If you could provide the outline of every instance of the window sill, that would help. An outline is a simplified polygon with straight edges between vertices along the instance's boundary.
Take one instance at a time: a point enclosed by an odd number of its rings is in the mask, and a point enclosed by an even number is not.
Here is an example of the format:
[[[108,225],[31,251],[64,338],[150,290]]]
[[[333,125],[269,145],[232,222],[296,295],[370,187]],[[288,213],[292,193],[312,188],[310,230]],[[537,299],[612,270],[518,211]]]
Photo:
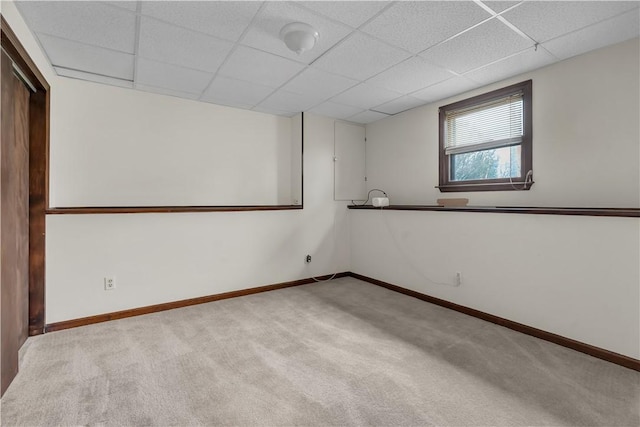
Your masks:
[[[349,205],[348,209],[375,210],[393,210],[416,211],[434,211],[457,212],[473,212],[496,213],[527,214],[558,215],[594,216],[617,217],[627,217],[640,218],[640,208],[586,208],[564,207],[526,207],[476,206],[454,207],[447,207],[436,205],[393,205],[383,208],[379,208],[368,205],[364,206],[353,205]]]
[[[435,186],[442,192],[464,192],[487,191],[528,191],[534,183],[533,181],[507,181],[505,182],[477,183],[452,183]]]
[[[254,211],[293,210],[303,209],[303,205],[259,205],[255,206],[155,206],[133,207],[78,207],[50,208],[46,210],[46,214],[52,215],[69,214],[121,214],[144,213],[181,213],[204,212],[231,212]]]

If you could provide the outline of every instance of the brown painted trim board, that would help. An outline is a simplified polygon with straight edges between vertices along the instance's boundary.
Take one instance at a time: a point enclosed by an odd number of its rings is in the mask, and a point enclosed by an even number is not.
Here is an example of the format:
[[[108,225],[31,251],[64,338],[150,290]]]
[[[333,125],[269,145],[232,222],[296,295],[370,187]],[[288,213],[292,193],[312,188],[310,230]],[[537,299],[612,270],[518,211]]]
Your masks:
[[[439,135],[439,182],[436,187],[441,192],[508,191],[528,191],[535,182],[531,181],[529,186],[517,187],[512,184],[525,184],[527,173],[533,170],[532,163],[532,136],[533,132],[532,121],[532,79],[491,91],[447,105],[438,108]],[[522,164],[520,175],[513,180],[509,178],[479,179],[460,181],[453,180],[451,176],[453,156],[445,153],[447,118],[448,113],[476,107],[490,101],[495,101],[518,93],[522,93],[523,108],[522,115],[524,130],[520,144],[521,151],[520,159]]]
[[[312,278],[306,278],[292,281],[246,289],[200,297],[131,309],[116,312],[101,314],[93,316],[53,323],[46,326],[46,332],[51,332],[113,320],[158,312],[172,309],[179,308],[248,295],[269,291],[313,283],[317,281]],[[335,278],[337,278],[349,276],[349,271],[335,274]],[[331,275],[317,277],[316,279],[320,281],[330,279]]]
[[[29,336],[36,335],[44,333],[45,321],[45,287],[46,217],[45,210],[48,205],[49,134],[50,118],[50,100],[49,91],[45,92],[40,90],[30,96],[30,106],[29,187],[30,200],[29,205],[29,224],[30,228],[29,239],[29,284]]]
[[[386,210],[419,211],[464,212],[489,213],[526,214],[549,215],[595,216],[602,217],[629,217],[636,218],[640,217],[640,208],[594,208],[572,207],[528,207],[506,206],[450,206],[428,205],[392,205],[382,208],[373,207],[372,205],[349,205],[347,209],[366,210]]]
[[[124,214],[147,213],[183,213],[206,212],[231,212],[254,211],[296,210],[304,209],[302,205],[257,205],[253,206],[148,206],[132,207],[122,206],[118,207],[114,206],[106,207],[82,207],[48,208],[45,213],[49,215],[106,214]]]
[[[30,198],[29,211],[29,335],[36,335],[44,332],[45,306],[45,209],[48,203],[49,130],[50,86],[13,31],[2,15],[0,22],[2,47],[35,87],[37,92],[31,94],[29,104],[29,194]]]
[[[49,192],[48,183],[49,156],[50,96],[50,86],[31,58],[22,44],[3,16],[0,16],[1,46],[13,61],[27,77],[38,91],[31,94],[29,104],[29,259],[29,335],[37,335],[44,332],[45,316],[45,210],[48,205]]]
[[[1,22],[0,22],[2,42],[2,47],[8,54],[15,63],[19,66],[21,70],[38,89],[42,89],[47,92],[50,88],[48,83],[31,58],[8,23],[2,15],[0,18]]]
[[[350,272],[348,276],[397,292],[446,308],[471,316],[547,341],[578,351],[603,360],[637,371],[640,371],[640,360],[616,353],[568,338],[519,323],[497,316],[431,296],[382,281],[355,273]]]

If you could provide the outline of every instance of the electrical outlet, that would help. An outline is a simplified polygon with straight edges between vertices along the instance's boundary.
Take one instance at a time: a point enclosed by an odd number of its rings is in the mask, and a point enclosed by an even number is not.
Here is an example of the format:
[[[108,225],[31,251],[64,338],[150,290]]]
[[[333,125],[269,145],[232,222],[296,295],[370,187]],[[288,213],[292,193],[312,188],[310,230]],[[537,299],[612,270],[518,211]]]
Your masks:
[[[104,290],[112,290],[116,289],[116,281],[115,277],[105,277],[104,280]]]
[[[461,272],[456,272],[456,282],[455,280],[456,286],[460,286],[462,283],[462,276]]]
[[[312,258],[311,255],[307,255],[305,259],[306,263],[310,263]]]

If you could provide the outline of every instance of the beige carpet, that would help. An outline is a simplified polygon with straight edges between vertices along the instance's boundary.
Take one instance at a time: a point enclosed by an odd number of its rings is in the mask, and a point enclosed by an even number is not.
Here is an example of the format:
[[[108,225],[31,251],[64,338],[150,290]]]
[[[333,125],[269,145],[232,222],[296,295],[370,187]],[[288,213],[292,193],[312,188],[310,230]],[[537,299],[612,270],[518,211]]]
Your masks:
[[[518,425],[639,426],[640,373],[589,356],[350,278],[338,280],[265,293],[47,334],[29,340],[21,371],[2,400],[2,425],[17,425],[227,425],[388,425],[437,426]]]

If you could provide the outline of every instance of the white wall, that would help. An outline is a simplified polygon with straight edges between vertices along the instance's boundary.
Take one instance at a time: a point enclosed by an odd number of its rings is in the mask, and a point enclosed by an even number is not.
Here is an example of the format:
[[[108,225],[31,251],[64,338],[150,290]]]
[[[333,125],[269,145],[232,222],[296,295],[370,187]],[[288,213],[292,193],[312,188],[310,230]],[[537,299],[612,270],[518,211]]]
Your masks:
[[[142,306],[276,283],[349,270],[349,238],[346,203],[332,202],[333,120],[319,116],[305,115],[304,209],[290,211],[99,215],[51,215],[47,217],[46,319],[48,323]],[[103,291],[103,276],[116,275],[117,290]],[[305,254],[312,254],[313,262],[307,265],[304,261]],[[337,228],[334,241],[334,220]]]
[[[222,205],[259,205],[292,204],[292,181],[301,179],[291,174],[292,159],[300,160],[300,153],[292,157],[293,119],[116,87],[77,80],[60,78],[56,82],[52,97],[51,113],[50,202],[52,207],[95,206]]]
[[[473,213],[400,211],[351,211],[351,269],[355,272],[593,345],[640,359],[639,262],[640,257],[639,244],[640,219],[621,218]],[[459,287],[435,284],[431,281],[454,285],[456,272],[462,272],[463,284]]]
[[[51,215],[47,216],[46,263],[46,322],[50,323],[119,310],[328,274],[349,269],[349,236],[346,203],[333,202],[333,119],[306,114],[304,126],[304,209],[287,211],[163,214],[83,215]],[[82,142],[78,135],[94,136],[113,132],[120,122],[82,122],[83,110],[92,107],[71,101],[82,99],[79,90],[110,97],[109,102],[101,104],[96,99],[94,107],[115,118],[122,102],[143,103],[155,102],[173,105],[176,110],[185,108],[198,115],[213,108],[224,114],[239,114],[236,109],[197,104],[157,95],[114,88],[91,83],[69,81],[55,76],[12,3],[3,1],[3,13],[52,86],[51,160],[57,169],[51,183],[52,203],[65,203],[82,193],[81,184],[62,179],[60,174],[82,171]],[[104,161],[92,167],[112,167],[109,146],[113,140],[96,137],[92,149],[104,154]],[[103,277],[112,274],[117,278],[117,290],[103,291]],[[308,253],[314,258],[310,265],[303,261]],[[146,145],[154,141],[145,140],[134,142]],[[74,157],[76,162],[61,162]],[[154,119],[141,113],[143,119]]]
[[[580,56],[465,94],[379,121],[367,126],[367,172],[369,188],[381,188],[388,193],[392,204],[434,204],[439,197],[468,197],[472,205],[639,207],[640,188],[639,171],[639,47],[637,39]],[[639,359],[640,357],[640,219],[621,218],[448,212],[350,211],[352,271]],[[438,106],[530,78],[533,79],[533,161],[535,184],[530,191],[514,192],[441,193],[433,187],[438,184]],[[451,286],[458,271],[462,273],[463,282],[460,287]]]
[[[471,205],[572,206],[591,207],[640,207],[640,129],[639,125],[640,109],[639,47],[638,38],[623,43],[572,58],[495,84],[375,122],[367,126],[367,175],[369,188],[381,188],[388,193],[392,204],[435,204],[439,197],[468,197]],[[535,183],[529,191],[441,193],[435,187],[438,183],[438,107],[528,79],[533,79],[533,174]]]
[[[304,209],[289,211],[103,215],[51,215],[47,217],[47,276],[46,315],[48,323],[165,302],[277,283],[349,270],[349,236],[346,203],[333,202],[333,120],[319,116],[305,115]],[[116,275],[117,290],[103,291],[103,276]],[[307,265],[304,261],[305,254],[312,254],[313,262]],[[334,240],[334,220],[337,226]]]

